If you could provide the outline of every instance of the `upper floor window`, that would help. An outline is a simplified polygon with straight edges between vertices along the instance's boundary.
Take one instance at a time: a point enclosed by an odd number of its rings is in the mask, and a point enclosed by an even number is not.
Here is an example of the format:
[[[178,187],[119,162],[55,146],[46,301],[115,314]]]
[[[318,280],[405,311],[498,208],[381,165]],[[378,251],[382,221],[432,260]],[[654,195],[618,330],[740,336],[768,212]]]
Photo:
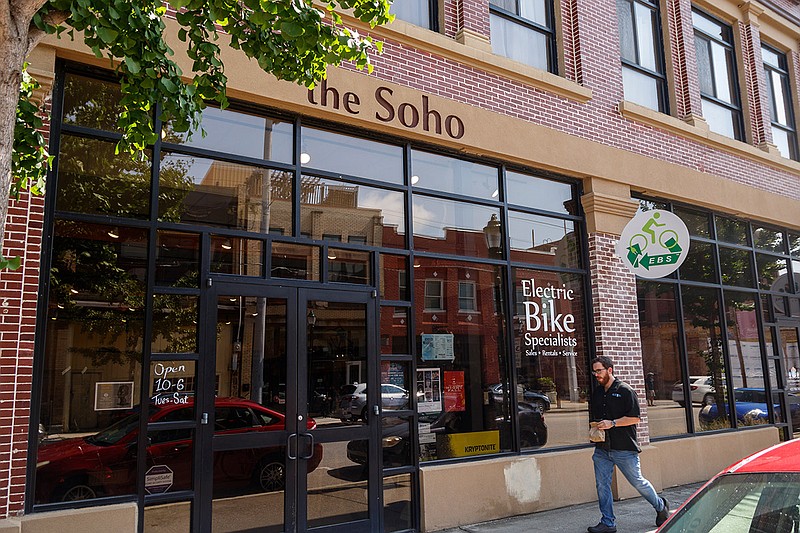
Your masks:
[[[491,40],[493,52],[532,66],[555,73],[557,62],[554,25],[553,8],[551,0],[490,0],[490,22]]]
[[[435,3],[431,0],[403,0],[392,3],[390,11],[398,19],[429,29],[436,30],[435,18]]]
[[[773,142],[779,149],[782,155],[795,160],[799,160],[797,137],[786,55],[770,47],[762,45],[762,56],[770,104],[770,111]]]
[[[617,0],[618,21],[620,37],[623,80],[625,99],[663,113],[668,113],[668,101],[660,25],[659,11],[657,2],[646,0]]]
[[[425,280],[424,291],[424,310],[444,310],[444,298],[442,281],[438,280]]]
[[[733,33],[731,27],[695,9],[692,11],[699,80],[702,103],[702,113],[712,131],[744,142],[744,132],[733,40]]]
[[[460,281],[458,285],[459,295],[459,310],[463,312],[473,312],[477,310],[476,299],[476,287],[474,282],[470,282]]]

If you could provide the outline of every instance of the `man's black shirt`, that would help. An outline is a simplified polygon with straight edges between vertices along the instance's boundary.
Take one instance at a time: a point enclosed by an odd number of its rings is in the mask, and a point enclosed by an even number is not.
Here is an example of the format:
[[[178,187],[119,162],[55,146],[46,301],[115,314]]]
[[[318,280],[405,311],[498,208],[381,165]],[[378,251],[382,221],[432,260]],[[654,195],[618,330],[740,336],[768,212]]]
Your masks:
[[[602,385],[596,387],[592,395],[592,421],[620,419],[625,416],[640,418],[640,409],[638,399],[633,389],[627,384],[615,378],[607,392]],[[596,446],[609,450],[615,450],[642,451],[637,442],[636,425],[619,426],[605,430],[605,442],[596,443]]]

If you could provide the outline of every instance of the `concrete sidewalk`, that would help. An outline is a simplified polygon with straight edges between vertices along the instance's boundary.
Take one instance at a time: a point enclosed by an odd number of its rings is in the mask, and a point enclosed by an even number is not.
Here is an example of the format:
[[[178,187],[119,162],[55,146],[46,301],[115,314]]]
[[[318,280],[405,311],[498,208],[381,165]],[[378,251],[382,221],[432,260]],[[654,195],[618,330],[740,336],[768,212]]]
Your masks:
[[[601,517],[596,501],[547,511],[444,530],[437,533],[539,533],[585,533],[588,526],[596,525]],[[656,530],[655,521],[655,511],[642,497],[613,502],[616,517],[618,533],[650,533]],[[667,488],[659,494],[669,501],[671,512],[676,509],[700,487],[702,483]]]

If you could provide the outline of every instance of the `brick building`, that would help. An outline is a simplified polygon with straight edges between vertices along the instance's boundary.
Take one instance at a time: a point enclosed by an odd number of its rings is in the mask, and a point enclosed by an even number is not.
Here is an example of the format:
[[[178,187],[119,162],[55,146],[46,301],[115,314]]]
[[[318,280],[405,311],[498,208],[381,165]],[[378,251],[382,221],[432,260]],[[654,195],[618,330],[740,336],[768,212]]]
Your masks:
[[[10,532],[25,527],[104,532],[112,522],[124,531],[426,531],[595,500],[587,434],[592,356],[612,356],[617,374],[639,392],[643,417],[639,429],[644,474],[659,488],[706,479],[739,457],[800,432],[800,353],[800,154],[797,137],[800,84],[800,5],[796,1],[652,0],[398,0],[396,22],[367,32],[386,43],[371,76],[345,65],[312,91],[274,80],[229,48],[224,51],[232,107],[206,110],[203,123],[208,136],[177,134],[165,123],[162,137],[140,161],[114,155],[118,92],[112,71],[77,41],[51,39],[33,51],[30,71],[40,82],[54,164],[45,198],[24,196],[10,205],[5,254],[22,256],[20,270],[0,273],[2,319],[0,433],[0,524]],[[678,271],[659,278],[635,276],[616,252],[624,228],[637,211],[676,214],[689,230],[685,258]],[[167,25],[179,62],[184,62],[174,24]],[[620,481],[615,495],[628,498],[634,491]]]

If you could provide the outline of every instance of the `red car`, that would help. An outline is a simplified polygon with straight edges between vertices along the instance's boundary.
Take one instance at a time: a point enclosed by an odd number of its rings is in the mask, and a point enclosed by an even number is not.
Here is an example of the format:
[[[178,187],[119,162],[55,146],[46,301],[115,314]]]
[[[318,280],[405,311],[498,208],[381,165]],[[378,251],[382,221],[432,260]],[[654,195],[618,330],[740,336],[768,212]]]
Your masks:
[[[758,452],[723,470],[702,487],[673,514],[659,529],[659,533],[749,532],[754,533],[795,533],[800,530],[800,439],[788,441]]]
[[[137,445],[140,413],[136,412],[122,419],[95,435],[40,443],[38,451],[35,502],[42,503],[81,500],[104,496],[132,494],[136,492]],[[272,491],[283,489],[285,482],[285,445],[262,448],[215,452],[214,457],[214,495],[226,490]],[[150,493],[192,489],[193,429],[170,429],[150,432],[147,454],[146,490]],[[285,415],[251,401],[237,398],[217,398],[215,402],[215,435],[228,435],[257,431],[282,431],[285,427]],[[150,406],[150,422],[173,422],[194,420],[193,399],[187,403]],[[315,470],[322,460],[322,445],[316,444],[308,464],[308,472]],[[311,417],[307,421],[308,431],[316,428],[316,422]]]

